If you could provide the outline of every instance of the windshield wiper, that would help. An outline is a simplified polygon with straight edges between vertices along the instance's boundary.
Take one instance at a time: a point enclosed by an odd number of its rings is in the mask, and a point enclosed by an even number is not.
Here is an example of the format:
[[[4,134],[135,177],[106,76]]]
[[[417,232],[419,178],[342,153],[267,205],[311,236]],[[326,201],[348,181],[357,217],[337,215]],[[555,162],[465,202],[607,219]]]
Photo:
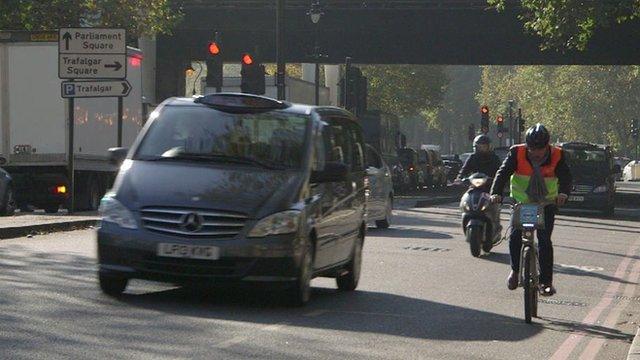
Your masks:
[[[218,162],[246,164],[257,165],[269,169],[285,169],[285,166],[271,162],[257,159],[255,158],[243,156],[235,156],[223,154],[209,153],[178,153],[171,156],[163,156],[146,159],[148,161],[173,161],[178,160],[201,161],[209,162],[214,161]]]

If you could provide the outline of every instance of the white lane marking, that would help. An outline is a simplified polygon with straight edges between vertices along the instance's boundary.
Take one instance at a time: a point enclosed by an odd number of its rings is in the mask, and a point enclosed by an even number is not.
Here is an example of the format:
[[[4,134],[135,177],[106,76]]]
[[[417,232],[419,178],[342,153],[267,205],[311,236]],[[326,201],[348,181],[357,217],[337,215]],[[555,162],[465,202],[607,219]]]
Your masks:
[[[215,347],[220,348],[228,348],[232,346],[237,345],[249,339],[249,336],[236,336],[221,342],[215,345]],[[289,322],[283,322],[274,324],[267,325],[262,327],[257,330],[258,333],[263,332],[270,332],[277,331],[286,326],[289,325]],[[251,337],[255,339],[255,336]]]
[[[559,264],[555,264],[558,266],[563,268],[574,269],[585,272],[592,272],[603,271],[604,269],[605,268],[594,266],[585,266],[575,265]]]

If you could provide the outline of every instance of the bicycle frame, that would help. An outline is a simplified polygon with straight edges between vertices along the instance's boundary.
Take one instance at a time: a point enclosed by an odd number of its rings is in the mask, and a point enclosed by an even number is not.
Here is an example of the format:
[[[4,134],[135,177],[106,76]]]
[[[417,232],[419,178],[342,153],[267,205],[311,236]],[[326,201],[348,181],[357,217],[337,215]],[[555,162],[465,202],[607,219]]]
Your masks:
[[[538,251],[535,239],[535,227],[523,227],[522,232],[522,244],[520,252],[520,259],[518,271],[519,287],[525,286],[524,281],[524,272],[528,269],[524,269],[525,263],[525,251],[529,251],[532,258],[530,263],[532,268],[528,270],[532,276],[534,289],[537,289],[539,282],[539,276]]]

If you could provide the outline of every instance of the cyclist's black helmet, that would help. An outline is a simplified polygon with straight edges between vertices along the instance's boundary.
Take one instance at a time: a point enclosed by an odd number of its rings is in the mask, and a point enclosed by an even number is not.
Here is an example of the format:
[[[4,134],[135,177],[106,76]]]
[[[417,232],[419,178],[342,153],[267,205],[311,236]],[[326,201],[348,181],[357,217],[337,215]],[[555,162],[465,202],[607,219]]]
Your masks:
[[[484,134],[483,134],[476,136],[473,142],[473,145],[475,149],[475,146],[483,144],[491,144],[491,140],[490,137]]]
[[[550,139],[550,135],[548,131],[544,125],[539,123],[529,128],[526,134],[526,145],[530,148],[538,149],[543,148],[549,145]]]

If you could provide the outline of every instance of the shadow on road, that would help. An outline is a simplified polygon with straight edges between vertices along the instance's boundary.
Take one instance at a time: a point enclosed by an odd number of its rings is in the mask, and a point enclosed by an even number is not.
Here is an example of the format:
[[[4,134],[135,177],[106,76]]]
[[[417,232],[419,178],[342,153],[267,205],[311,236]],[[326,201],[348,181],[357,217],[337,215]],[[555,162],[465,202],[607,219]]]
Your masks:
[[[623,284],[637,284],[623,279],[593,271],[582,270],[578,268],[566,267],[562,267],[558,265],[554,265],[554,274],[561,274],[577,276],[583,276],[597,278],[602,280],[615,282]],[[507,253],[491,253],[480,258],[490,261],[507,265],[510,265],[510,255]]]
[[[406,238],[429,239],[450,239],[454,237],[450,235],[443,233],[431,231],[425,229],[415,228],[404,226],[393,226],[389,229],[385,229],[369,228],[366,236],[382,237],[397,238]]]
[[[625,341],[629,343],[633,342],[634,334],[627,334],[615,329],[597,325],[593,325],[569,321],[553,318],[547,318],[543,317],[542,319],[548,322],[545,324],[537,324],[537,325],[550,330],[563,332],[573,334],[583,334],[591,338],[600,338],[612,340],[618,340]]]
[[[0,247],[0,292],[2,296],[0,311],[0,322],[8,328],[0,336],[0,348],[11,349],[29,358],[45,346],[53,353],[72,358],[90,353],[100,358],[100,354],[130,354],[151,357],[158,355],[184,357],[184,349],[197,349],[197,344],[211,342],[212,327],[232,327],[245,329],[247,324],[270,325],[284,323],[293,327],[388,335],[401,337],[450,341],[519,341],[535,336],[542,329],[523,324],[520,319],[489,312],[394,294],[369,291],[341,292],[334,289],[314,287],[311,304],[303,308],[289,308],[281,305],[280,292],[266,290],[170,288],[152,283],[134,281],[130,291],[118,299],[107,297],[99,291],[96,283],[94,259],[78,255],[35,252],[20,246]],[[168,342],[179,343],[177,347],[167,346]],[[225,320],[216,323],[208,320]]]
[[[596,250],[582,248],[570,246],[553,244],[555,248],[562,248],[581,251],[607,255],[619,257],[628,258],[636,260],[640,260],[640,256],[636,255],[633,255],[629,256],[625,254],[614,253]]]

